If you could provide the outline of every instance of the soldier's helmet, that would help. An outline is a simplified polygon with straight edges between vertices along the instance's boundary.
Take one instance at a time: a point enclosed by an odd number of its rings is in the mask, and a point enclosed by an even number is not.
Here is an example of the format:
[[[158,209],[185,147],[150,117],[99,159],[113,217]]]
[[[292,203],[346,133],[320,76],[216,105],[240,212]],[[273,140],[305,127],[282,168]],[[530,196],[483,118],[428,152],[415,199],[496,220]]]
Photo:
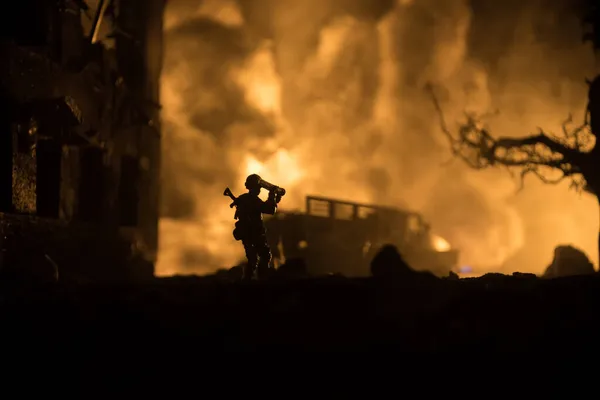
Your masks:
[[[259,175],[255,174],[250,174],[246,179],[245,183],[245,187],[250,190],[260,188],[261,186],[260,184],[262,179]]]

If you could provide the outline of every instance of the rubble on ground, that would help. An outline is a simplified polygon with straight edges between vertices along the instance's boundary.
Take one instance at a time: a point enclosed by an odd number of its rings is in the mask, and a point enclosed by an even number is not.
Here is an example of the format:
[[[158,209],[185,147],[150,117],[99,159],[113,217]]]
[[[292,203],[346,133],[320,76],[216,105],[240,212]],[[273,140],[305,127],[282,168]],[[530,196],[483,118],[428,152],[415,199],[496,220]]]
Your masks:
[[[596,346],[600,315],[600,279],[596,277],[572,277],[549,280],[490,275],[480,279],[456,280],[419,280],[412,284],[388,285],[374,279],[333,279],[325,278],[256,281],[234,283],[199,277],[164,278],[142,284],[71,286],[59,283],[33,289],[0,294],[1,323],[7,328],[3,339],[18,341],[20,337],[39,337],[38,344],[47,343],[53,346],[71,346],[75,343],[88,343],[91,348],[123,351],[161,343],[169,347],[207,343],[215,350],[308,349],[339,349],[352,350],[381,348],[406,350],[471,349],[490,351],[556,347],[563,344],[572,350]]]
[[[37,337],[35,345],[68,348],[86,343],[86,351],[109,352],[144,350],[162,344],[173,351],[202,343],[209,344],[211,350],[265,350],[269,349],[328,350],[450,350],[505,351],[543,349],[562,347],[571,351],[590,350],[596,346],[600,325],[600,276],[596,275],[541,279],[531,274],[487,274],[479,278],[459,279],[455,277],[442,278],[412,271],[395,249],[388,247],[372,263],[373,278],[307,277],[305,264],[300,260],[291,260],[273,277],[284,278],[241,282],[239,266],[208,277],[181,276],[134,283],[73,284],[59,281],[43,285],[0,290],[0,321],[6,329],[3,335],[5,341],[17,344],[22,337]]]
[[[279,276],[286,278],[305,278],[309,276],[309,275],[306,263],[303,258],[292,258],[279,267],[277,271]]]

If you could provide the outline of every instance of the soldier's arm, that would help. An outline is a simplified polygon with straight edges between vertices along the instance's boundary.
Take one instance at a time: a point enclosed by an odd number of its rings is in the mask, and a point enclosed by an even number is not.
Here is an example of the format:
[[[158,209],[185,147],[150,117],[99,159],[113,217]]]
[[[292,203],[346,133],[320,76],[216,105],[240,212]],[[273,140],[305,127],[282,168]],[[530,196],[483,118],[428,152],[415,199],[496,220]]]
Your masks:
[[[261,199],[261,213],[270,215],[274,215],[276,211],[277,207],[277,205],[274,193],[270,191],[267,201],[262,201]]]

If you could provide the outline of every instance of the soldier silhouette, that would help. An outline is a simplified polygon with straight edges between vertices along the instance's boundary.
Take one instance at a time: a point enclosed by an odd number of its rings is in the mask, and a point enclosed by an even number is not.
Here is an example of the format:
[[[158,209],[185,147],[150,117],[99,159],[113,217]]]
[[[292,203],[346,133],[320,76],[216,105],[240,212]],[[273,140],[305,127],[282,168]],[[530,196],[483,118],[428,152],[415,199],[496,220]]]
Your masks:
[[[253,174],[248,176],[245,182],[245,186],[249,191],[241,195],[235,201],[237,208],[235,215],[237,221],[233,236],[242,241],[245,251],[247,259],[246,267],[244,270],[244,280],[250,280],[256,269],[259,278],[268,272],[269,265],[272,256],[270,248],[267,241],[266,232],[263,222],[262,214],[274,215],[276,211],[277,204],[280,199],[276,190],[270,190],[267,201],[263,201],[259,196],[261,189],[261,183],[262,179],[259,175]]]

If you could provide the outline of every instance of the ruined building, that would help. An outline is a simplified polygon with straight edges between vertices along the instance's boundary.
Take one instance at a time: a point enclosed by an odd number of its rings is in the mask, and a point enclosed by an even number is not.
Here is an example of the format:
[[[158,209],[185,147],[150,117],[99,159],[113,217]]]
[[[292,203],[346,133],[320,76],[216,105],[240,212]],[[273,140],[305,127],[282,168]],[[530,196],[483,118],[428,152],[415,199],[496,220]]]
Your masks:
[[[61,280],[90,280],[152,276],[157,249],[160,147],[159,100],[159,80],[162,61],[162,19],[165,0],[20,0],[11,3],[10,12],[3,12],[0,27],[0,93],[2,100],[0,113],[0,271],[55,271]],[[108,31],[110,45],[97,39],[101,28]],[[86,14],[91,28],[84,30],[83,21]]]

